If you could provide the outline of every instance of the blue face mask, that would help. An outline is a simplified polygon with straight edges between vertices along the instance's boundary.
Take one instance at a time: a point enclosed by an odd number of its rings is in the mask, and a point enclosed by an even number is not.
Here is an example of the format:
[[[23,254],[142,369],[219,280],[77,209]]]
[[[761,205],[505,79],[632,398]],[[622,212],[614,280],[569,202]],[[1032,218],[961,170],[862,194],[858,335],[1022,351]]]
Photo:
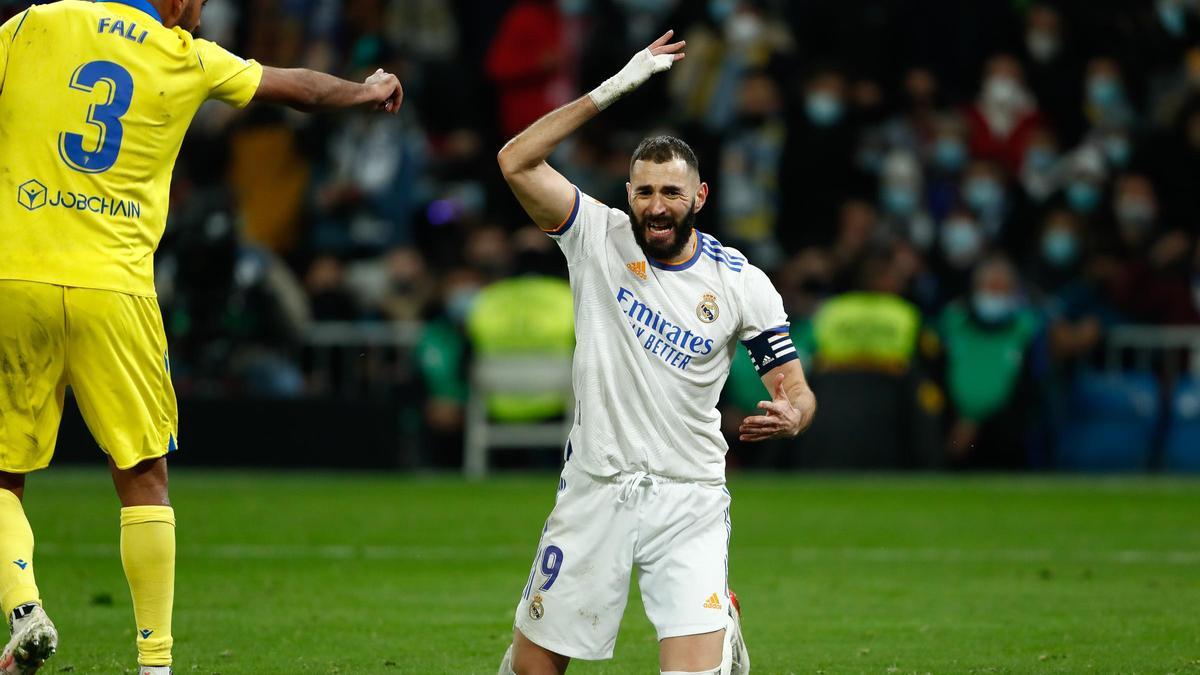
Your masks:
[[[978,212],[990,212],[1001,206],[1004,196],[1002,187],[995,179],[978,177],[969,179],[966,183],[964,190],[964,199],[971,208]]]
[[[1042,254],[1045,260],[1053,266],[1059,268],[1067,267],[1076,260],[1078,253],[1078,239],[1071,231],[1056,229],[1048,232],[1043,236],[1041,244]]]
[[[1041,173],[1051,170],[1057,162],[1057,157],[1053,151],[1042,147],[1035,147],[1028,150],[1025,157],[1025,166],[1034,172]]]
[[[953,219],[948,221],[943,225],[940,238],[941,247],[947,259],[958,264],[970,263],[978,254],[982,247],[982,235],[976,225],[969,220]]]
[[[1110,76],[1095,76],[1087,82],[1087,96],[1091,103],[1102,108],[1109,108],[1120,103],[1123,98],[1123,92],[1120,82]]]
[[[1182,35],[1186,29],[1186,16],[1183,8],[1180,3],[1169,0],[1160,0],[1157,4],[1157,11],[1164,28],[1172,35],[1177,37]]]
[[[818,127],[831,127],[841,120],[843,110],[843,104],[837,97],[825,92],[814,92],[807,96],[805,104],[806,113],[811,122]]]
[[[915,212],[918,205],[918,198],[915,190],[906,186],[888,186],[883,189],[882,200],[887,213],[897,216],[908,216]]]
[[[1085,182],[1075,181],[1068,185],[1066,195],[1069,206],[1075,211],[1083,213],[1091,213],[1098,206],[1101,197],[1100,190],[1095,184]]]
[[[958,139],[951,137],[942,137],[936,141],[933,154],[933,163],[939,169],[949,172],[957,172],[966,164],[967,152],[963,143]]]
[[[1015,315],[1018,308],[1018,303],[1016,298],[1008,294],[985,291],[976,291],[972,297],[972,308],[976,316],[984,323],[994,325],[1003,323],[1009,320]]]
[[[708,4],[708,10],[711,17],[715,22],[721,24],[733,14],[738,4],[737,0],[710,0]]]
[[[1132,148],[1129,139],[1123,136],[1112,136],[1105,139],[1103,143],[1104,153],[1112,165],[1117,168],[1124,168],[1128,165],[1132,152]]]

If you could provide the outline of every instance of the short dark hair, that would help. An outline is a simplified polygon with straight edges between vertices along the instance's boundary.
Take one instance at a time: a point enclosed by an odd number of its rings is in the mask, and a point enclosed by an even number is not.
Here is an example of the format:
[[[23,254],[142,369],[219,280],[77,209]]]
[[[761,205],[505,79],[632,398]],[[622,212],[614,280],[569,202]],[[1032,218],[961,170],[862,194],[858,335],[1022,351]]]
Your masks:
[[[679,138],[667,135],[659,135],[644,138],[634,151],[630,163],[630,172],[632,172],[634,162],[641,160],[657,163],[666,163],[677,158],[681,159],[691,168],[699,174],[699,163],[695,154],[688,144]]]

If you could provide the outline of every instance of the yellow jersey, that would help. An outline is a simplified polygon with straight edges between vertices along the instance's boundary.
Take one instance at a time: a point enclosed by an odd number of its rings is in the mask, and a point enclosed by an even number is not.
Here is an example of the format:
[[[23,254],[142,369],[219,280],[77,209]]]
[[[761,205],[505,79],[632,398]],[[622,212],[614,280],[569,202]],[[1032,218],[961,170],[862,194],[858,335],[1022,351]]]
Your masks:
[[[241,59],[208,40],[196,39],[181,28],[166,29],[153,6],[147,0],[65,1],[31,7],[0,26],[0,279],[21,280],[154,296],[153,255],[165,230],[172,170],[188,126],[202,103],[213,98],[243,108],[254,96],[262,78],[261,65]]]

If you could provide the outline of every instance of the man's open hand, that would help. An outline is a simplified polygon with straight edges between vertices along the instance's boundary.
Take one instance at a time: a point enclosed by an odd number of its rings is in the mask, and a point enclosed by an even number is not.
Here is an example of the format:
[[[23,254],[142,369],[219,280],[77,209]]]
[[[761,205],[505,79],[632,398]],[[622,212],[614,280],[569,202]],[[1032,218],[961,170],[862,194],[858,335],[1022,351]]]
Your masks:
[[[635,54],[622,70],[588,94],[598,109],[603,110],[620,98],[637,88],[654,74],[668,70],[675,62],[684,58],[685,54],[681,51],[687,44],[683,41],[668,43],[673,35],[673,30],[669,30],[645,49]]]
[[[745,418],[739,429],[739,440],[755,442],[779,438],[792,438],[800,434],[802,421],[801,411],[795,408],[788,397],[785,387],[785,375],[781,373],[776,378],[772,401],[759,401],[758,406],[765,414]]]

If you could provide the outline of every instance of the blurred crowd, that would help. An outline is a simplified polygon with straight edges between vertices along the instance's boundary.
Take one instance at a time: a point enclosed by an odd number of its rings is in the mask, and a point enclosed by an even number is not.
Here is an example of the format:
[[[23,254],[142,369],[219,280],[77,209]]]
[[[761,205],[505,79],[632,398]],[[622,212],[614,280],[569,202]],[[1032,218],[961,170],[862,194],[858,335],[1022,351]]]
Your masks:
[[[173,185],[171,225],[158,257],[158,284],[182,392],[321,393],[305,370],[304,342],[314,322],[422,321],[413,370],[426,389],[424,416],[432,433],[454,438],[466,395],[464,365],[474,338],[466,327],[482,288],[513,276],[566,277],[554,244],[531,228],[497,171],[493,157],[504,141],[540,116],[592,88],[669,27],[688,42],[686,59],[605,113],[561,147],[551,162],[587,193],[618,208],[624,205],[629,151],[648,132],[668,130],[693,144],[714,197],[697,223],[772,274],[814,371],[913,371],[917,406],[936,417],[949,461],[1019,466],[1037,462],[1040,444],[1028,433],[1053,406],[1044,398],[1095,358],[1109,328],[1119,323],[1200,325],[1200,4],[1195,0],[904,0],[513,0],[208,0],[201,32],[239,54],[271,65],[312,67],[360,80],[379,67],[398,73],[407,93],[399,119],[363,111],[311,116],[257,105],[240,112],[213,105],[202,110],[183,149]],[[736,370],[729,397],[731,416],[740,409]],[[757,399],[753,380],[740,399]]]

